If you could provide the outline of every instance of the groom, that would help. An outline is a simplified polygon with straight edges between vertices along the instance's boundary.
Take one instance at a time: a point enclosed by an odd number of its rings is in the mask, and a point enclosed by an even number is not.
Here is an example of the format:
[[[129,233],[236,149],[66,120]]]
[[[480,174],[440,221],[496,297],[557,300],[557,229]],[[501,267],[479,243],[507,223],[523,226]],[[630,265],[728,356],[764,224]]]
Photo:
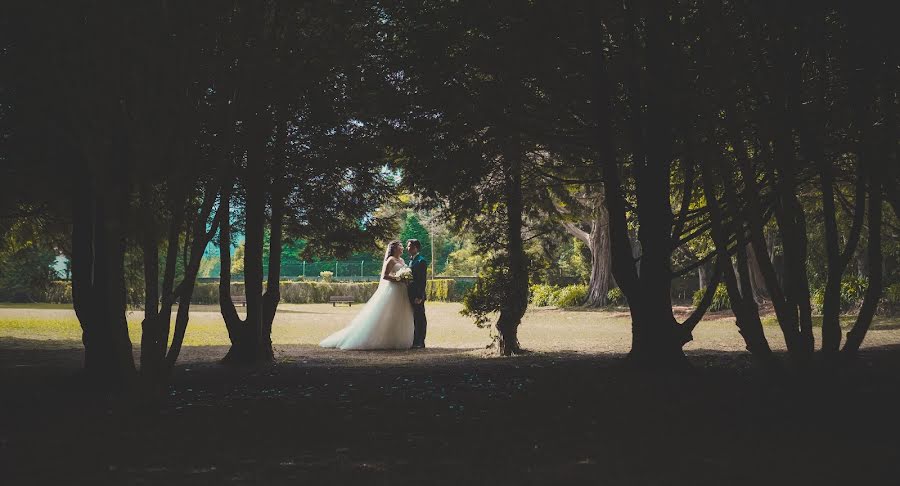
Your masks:
[[[424,348],[426,335],[427,323],[424,304],[426,296],[427,264],[423,257],[419,254],[421,250],[421,243],[415,239],[410,239],[407,243],[407,252],[410,256],[409,266],[412,270],[413,275],[413,279],[408,286],[408,293],[414,314],[414,336],[412,348]]]

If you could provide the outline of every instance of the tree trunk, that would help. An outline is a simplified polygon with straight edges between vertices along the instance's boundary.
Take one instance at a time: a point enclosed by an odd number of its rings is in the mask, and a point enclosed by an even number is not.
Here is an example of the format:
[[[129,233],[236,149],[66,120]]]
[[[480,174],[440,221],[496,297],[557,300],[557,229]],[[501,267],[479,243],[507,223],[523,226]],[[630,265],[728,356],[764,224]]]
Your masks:
[[[148,384],[159,384],[163,382],[165,357],[171,322],[171,312],[175,300],[173,292],[184,209],[183,196],[169,193],[171,218],[168,230],[165,266],[162,278],[160,295],[156,299],[161,301],[153,306],[156,311],[154,315],[145,314],[145,318],[142,324],[141,357],[141,375]],[[144,235],[145,282],[156,281],[155,287],[160,284],[158,272],[159,264],[159,253],[156,238]],[[154,298],[147,295],[145,299],[148,303]],[[153,256],[148,259],[148,254]]]
[[[592,256],[590,277],[587,300],[585,306],[590,307],[601,307],[607,305],[610,276],[610,250],[609,227],[609,215],[602,201],[595,209],[595,217],[591,227],[589,247]]]
[[[218,213],[214,219],[211,227],[208,231],[206,226],[215,203],[218,192],[218,184],[209,183],[205,191],[203,201],[193,221],[190,242],[190,250],[184,270],[184,277],[175,292],[179,302],[171,344],[166,355],[166,373],[170,373],[176,363],[181,351],[189,319],[191,301],[203,255],[207,246],[218,229],[220,218]],[[217,211],[223,211],[222,205]]]
[[[844,249],[841,252],[836,217],[833,186],[834,182],[831,164],[822,164],[820,168],[823,205],[823,213],[825,224],[825,240],[827,260],[827,271],[824,295],[822,334],[822,349],[824,353],[833,355],[839,351],[842,335],[840,324],[840,291],[842,278],[859,242],[865,211],[865,196],[866,180],[864,165],[858,165],[855,204],[853,220]]]
[[[284,197],[280,191],[273,191],[271,206],[270,241],[267,285],[263,300],[263,317],[259,343],[261,360],[274,360],[274,353],[271,336],[273,322],[275,317],[280,299],[280,280],[281,260],[283,241]]]
[[[757,304],[763,303],[769,296],[759,262],[757,260],[752,244],[748,242],[744,247],[744,251],[746,255],[748,276],[752,290],[753,298]]]
[[[634,141],[647,146],[645,158],[635,158],[635,177],[639,228],[638,237],[641,249],[639,280],[639,290],[629,297],[633,321],[632,346],[629,358],[639,365],[659,366],[686,365],[677,322],[672,312],[671,285],[672,276],[671,267],[673,217],[671,205],[671,169],[673,158],[672,100],[668,83],[670,79],[670,64],[676,52],[671,49],[671,26],[665,7],[645,8],[647,30],[646,57],[647,97],[632,97],[636,112],[644,111],[643,123],[635,124]]]
[[[590,232],[583,230],[576,224],[567,222],[563,223],[564,228],[572,235],[587,245],[591,254],[591,270],[585,307],[591,307],[595,308],[607,305],[609,285],[611,279],[610,262],[609,216],[603,196],[598,196],[597,200],[593,202],[591,226]]]
[[[229,333],[232,344],[223,361],[227,363],[253,363],[272,359],[269,353],[261,353],[263,329],[263,281],[264,277],[263,258],[264,232],[265,228],[266,190],[265,178],[266,168],[266,145],[268,126],[264,120],[255,120],[256,127],[250,127],[252,140],[247,149],[247,167],[243,174],[245,193],[245,235],[244,272],[247,316],[243,321],[234,319],[238,313],[233,312],[231,329]],[[220,303],[225,291],[220,280]],[[228,288],[227,307],[233,307]],[[231,310],[225,309],[222,315],[231,314]],[[230,247],[228,252],[230,272]],[[222,273],[226,271],[223,260]]]
[[[233,188],[230,181],[223,186],[221,201],[220,226],[219,248],[220,258],[219,298],[220,310],[231,342],[235,343],[241,339],[242,327],[243,322],[239,316],[231,296],[231,275],[232,261],[231,248],[232,244],[230,218],[231,197]]]
[[[744,230],[742,225],[735,225],[739,233],[738,242],[739,254],[737,260],[744,284],[741,286],[732,265],[725,263],[721,265],[724,279],[732,310],[735,316],[738,329],[745,341],[747,350],[757,358],[766,363],[771,362],[773,355],[765,335],[752,288],[749,283],[747,250],[747,244],[743,235]],[[702,164],[704,194],[709,208],[712,225],[711,231],[719,260],[723,262],[731,262],[728,250],[728,237],[724,228],[722,212],[714,189],[713,174],[708,157]],[[737,197],[725,168],[720,166],[727,200],[730,205],[736,203]]]
[[[72,279],[74,308],[82,328],[85,351],[85,370],[89,378],[102,386],[120,386],[130,381],[135,373],[135,369],[126,317],[126,293],[124,276],[125,233],[124,226],[127,195],[122,184],[97,184],[101,179],[85,174],[83,179],[77,182],[73,203],[72,258]]]
[[[877,175],[873,174],[873,179],[870,183],[868,221],[869,228],[868,241],[868,247],[869,279],[863,302],[856,321],[852,329],[847,335],[847,341],[843,349],[844,354],[852,356],[857,354],[874,318],[883,288],[881,231],[882,225],[882,184]]]
[[[712,270],[711,266],[709,262],[706,262],[697,267],[698,275],[698,281],[699,289],[706,289],[709,285],[711,277]]]
[[[505,154],[504,192],[506,205],[506,218],[507,248],[509,269],[508,282],[509,286],[496,326],[497,332],[495,343],[500,354],[506,356],[521,352],[517,334],[517,329],[527,309],[528,301],[528,265],[522,234],[523,225],[522,160],[521,148],[517,146]]]

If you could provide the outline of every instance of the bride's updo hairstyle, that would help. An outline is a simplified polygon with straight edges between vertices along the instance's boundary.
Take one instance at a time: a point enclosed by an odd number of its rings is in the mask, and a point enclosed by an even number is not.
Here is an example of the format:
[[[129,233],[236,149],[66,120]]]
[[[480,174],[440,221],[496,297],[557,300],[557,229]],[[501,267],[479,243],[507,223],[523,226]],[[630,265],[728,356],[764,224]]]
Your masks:
[[[392,256],[396,249],[401,248],[401,242],[398,240],[392,240],[388,245],[384,259],[385,261]]]

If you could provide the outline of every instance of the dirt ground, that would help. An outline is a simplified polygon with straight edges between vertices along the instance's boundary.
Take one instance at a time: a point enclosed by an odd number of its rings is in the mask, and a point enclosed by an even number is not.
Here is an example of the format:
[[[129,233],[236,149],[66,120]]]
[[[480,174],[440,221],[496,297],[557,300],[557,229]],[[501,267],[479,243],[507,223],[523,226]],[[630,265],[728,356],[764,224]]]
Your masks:
[[[0,468],[4,484],[175,484],[710,484],[896,484],[900,473],[900,325],[881,321],[867,340],[861,360],[837,372],[775,378],[761,373],[745,352],[733,324],[725,316],[702,323],[687,351],[694,368],[690,373],[647,373],[629,369],[623,358],[631,339],[626,313],[530,310],[519,335],[529,355],[498,359],[484,354],[490,335],[459,316],[456,304],[437,304],[429,307],[429,349],[415,352],[344,352],[318,349],[314,343],[346,324],[359,309],[285,305],[273,329],[279,359],[272,365],[250,368],[223,367],[216,362],[226,352],[227,337],[214,308],[193,312],[187,346],[165,400],[155,404],[129,394],[84,391],[80,376],[80,334],[69,309],[0,309]],[[775,326],[766,329],[774,348],[784,348]]]

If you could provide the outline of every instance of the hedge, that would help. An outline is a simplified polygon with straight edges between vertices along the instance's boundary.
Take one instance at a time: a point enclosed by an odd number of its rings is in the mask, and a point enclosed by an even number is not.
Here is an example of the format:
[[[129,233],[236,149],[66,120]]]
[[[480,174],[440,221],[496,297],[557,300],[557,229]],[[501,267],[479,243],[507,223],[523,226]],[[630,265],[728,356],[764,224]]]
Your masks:
[[[317,282],[281,282],[281,302],[294,304],[327,303],[331,296],[352,296],[356,302],[366,302],[374,293],[380,282],[363,282],[349,283]],[[439,279],[426,282],[426,294],[429,301],[459,302],[463,296],[473,286],[472,282],[449,279]],[[206,305],[218,305],[219,288],[217,283],[198,283],[195,287],[191,303]],[[66,281],[53,281],[46,294],[46,302],[65,304],[72,303],[71,283]],[[244,282],[231,283],[231,295],[240,295],[244,293]]]
[[[281,293],[281,302],[295,304],[327,303],[330,297],[337,296],[351,296],[357,302],[366,302],[374,293],[378,286],[378,282],[342,283],[330,282],[282,282],[280,287]],[[219,295],[218,284],[214,283],[205,283],[196,285],[191,303],[200,304],[217,304]],[[244,282],[231,283],[231,295],[244,295]]]
[[[67,281],[52,281],[47,290],[45,299],[47,303],[60,304],[68,304],[73,302],[72,295],[72,289],[71,282]]]

